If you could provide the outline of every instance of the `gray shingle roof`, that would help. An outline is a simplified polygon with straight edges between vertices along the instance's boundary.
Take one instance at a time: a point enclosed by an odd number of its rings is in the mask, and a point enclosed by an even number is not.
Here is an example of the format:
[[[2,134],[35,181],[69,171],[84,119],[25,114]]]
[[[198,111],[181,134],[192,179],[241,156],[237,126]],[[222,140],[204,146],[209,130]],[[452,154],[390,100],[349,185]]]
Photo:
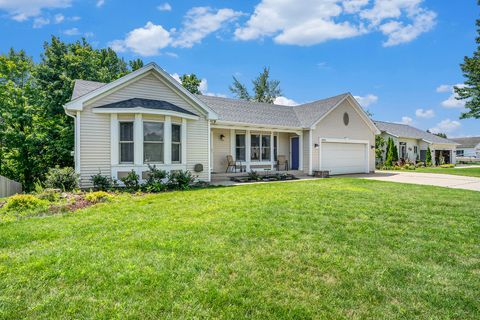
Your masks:
[[[309,128],[325,114],[338,104],[344,98],[349,94],[346,93],[332,97],[296,106],[289,106],[248,101],[243,100],[203,95],[195,95],[205,104],[218,114],[220,121],[226,121],[238,123],[272,126],[303,128]],[[72,97],[74,99],[79,97],[104,85],[104,83],[80,80],[76,80]]]
[[[478,145],[480,145],[480,137],[463,137],[459,138],[454,138],[450,139],[460,144],[457,148],[474,148]]]
[[[374,121],[375,124],[380,131],[389,133],[396,136],[404,138],[408,138],[419,139],[434,143],[445,144],[457,144],[454,141],[447,139],[439,137],[431,133],[412,127],[408,125],[379,121]]]
[[[126,100],[120,101],[101,106],[95,107],[95,109],[110,108],[119,108],[124,109],[140,107],[149,109],[164,110],[173,111],[182,113],[186,114],[195,115],[195,114],[191,112],[166,101],[138,98],[133,98]]]
[[[72,99],[73,100],[90,92],[105,85],[106,83],[97,82],[93,81],[81,80],[75,80],[74,87],[71,100]]]

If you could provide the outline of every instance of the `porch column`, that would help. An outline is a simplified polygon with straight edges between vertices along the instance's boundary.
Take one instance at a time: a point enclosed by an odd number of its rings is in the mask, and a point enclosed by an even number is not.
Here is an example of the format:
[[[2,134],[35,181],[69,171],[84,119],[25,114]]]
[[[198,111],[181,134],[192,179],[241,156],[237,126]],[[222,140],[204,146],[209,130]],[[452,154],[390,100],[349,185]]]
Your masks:
[[[143,131],[142,114],[135,114],[134,127],[134,165],[139,166],[143,165]]]
[[[118,115],[114,113],[113,112],[110,116],[111,139],[111,165],[118,165],[119,163],[119,130]]]
[[[246,156],[245,155],[246,165],[246,171],[249,172],[250,170],[251,152],[251,141],[250,130],[246,130],[246,148],[245,152]]]
[[[236,151],[235,147],[236,143],[235,129],[230,129],[230,153],[236,162]]]
[[[270,152],[271,168],[272,172],[274,169],[274,136],[273,131],[271,131],[270,138]],[[278,149],[278,144],[277,146]],[[278,141],[276,142],[278,143]]]
[[[303,131],[299,133],[299,170],[302,170],[303,172]]]
[[[308,141],[309,139],[308,148],[308,175],[312,175],[313,173],[313,151],[312,149],[314,148],[312,134],[313,134],[313,130],[309,130],[308,135]],[[320,145],[319,147],[319,152],[321,152]]]
[[[171,116],[165,116],[164,129],[164,164],[168,164],[167,165],[171,164],[171,130],[172,132],[171,125]]]

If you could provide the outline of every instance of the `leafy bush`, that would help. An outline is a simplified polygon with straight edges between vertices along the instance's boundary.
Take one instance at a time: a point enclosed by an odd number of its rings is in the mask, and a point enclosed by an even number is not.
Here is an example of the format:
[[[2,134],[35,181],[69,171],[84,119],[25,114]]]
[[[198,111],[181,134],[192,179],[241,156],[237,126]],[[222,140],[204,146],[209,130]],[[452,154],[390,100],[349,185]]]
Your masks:
[[[110,201],[113,197],[112,195],[104,191],[98,191],[89,193],[85,196],[85,200],[91,203],[95,203],[104,202]]]
[[[148,192],[161,192],[166,190],[167,188],[165,181],[168,176],[167,172],[163,170],[159,169],[158,169],[154,166],[149,165],[149,170],[145,185],[145,190]]]
[[[171,171],[168,176],[169,179],[168,184],[168,188],[172,190],[188,190],[193,182],[195,178],[196,177],[192,175],[190,171],[187,171],[180,170],[176,171]]]
[[[47,188],[60,189],[63,191],[71,191],[78,187],[78,176],[73,168],[70,167],[60,168],[58,166],[54,168],[50,168],[46,176],[45,184]]]
[[[260,175],[256,171],[252,170],[248,173],[248,179],[253,181],[257,181],[261,179]]]
[[[54,189],[44,189],[44,190],[37,194],[36,193],[36,197],[42,200],[46,200],[50,202],[55,202],[59,200],[60,196],[60,194]]]
[[[419,167],[425,167],[425,163],[423,162],[417,162],[416,165],[417,169]]]
[[[456,166],[453,164],[443,164],[439,166],[442,168],[453,168]]]
[[[104,191],[110,190],[114,187],[116,186],[116,181],[110,177],[109,176],[105,176],[103,175],[99,172],[98,174],[92,176],[91,179],[95,190]]]
[[[138,191],[140,187],[139,179],[139,175],[132,169],[128,174],[127,176],[120,179],[124,184],[127,190],[130,191]]]
[[[0,212],[7,214],[11,213],[19,215],[27,215],[33,213],[42,211],[48,209],[48,201],[39,199],[32,195],[15,195],[8,198],[6,204],[2,208]]]

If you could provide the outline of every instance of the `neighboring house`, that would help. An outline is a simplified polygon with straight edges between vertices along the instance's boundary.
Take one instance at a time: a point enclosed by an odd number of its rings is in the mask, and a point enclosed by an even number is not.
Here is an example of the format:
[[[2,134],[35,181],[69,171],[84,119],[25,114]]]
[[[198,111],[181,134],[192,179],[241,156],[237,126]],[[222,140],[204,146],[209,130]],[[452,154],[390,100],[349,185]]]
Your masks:
[[[480,159],[480,137],[463,137],[461,138],[454,138],[450,139],[460,144],[457,147],[456,153],[457,157],[468,158],[475,158]]]
[[[456,149],[457,143],[454,141],[440,137],[431,133],[418,129],[408,125],[379,121],[374,121],[377,127],[386,141],[391,137],[398,149],[399,159],[403,159],[412,162],[421,161],[425,163],[428,147],[430,147],[432,158],[438,166],[442,155],[445,163],[456,163]]]
[[[199,180],[211,181],[211,174],[226,172],[227,167],[227,156],[231,155],[237,161],[241,161],[246,170],[271,170],[275,168],[276,159],[281,155],[289,159],[290,169],[310,174],[317,170],[329,170],[331,174],[362,173],[373,171],[375,167],[375,134],[380,133],[352,95],[348,93],[294,107],[191,94],[167,73],[153,63],[108,84],[80,80],[76,81],[72,98],[64,107],[67,114],[75,118],[75,168],[80,175],[81,187],[91,187],[91,176],[99,173],[119,179],[133,169],[144,178],[150,163],[164,170],[189,170],[197,174]]]

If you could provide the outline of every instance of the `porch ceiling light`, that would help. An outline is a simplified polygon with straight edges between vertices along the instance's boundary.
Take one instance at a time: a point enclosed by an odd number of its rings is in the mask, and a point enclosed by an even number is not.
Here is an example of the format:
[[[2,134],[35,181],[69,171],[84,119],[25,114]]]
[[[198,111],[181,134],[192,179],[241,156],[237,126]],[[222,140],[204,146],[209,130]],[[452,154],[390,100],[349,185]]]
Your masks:
[[[319,148],[319,144],[317,143],[315,143],[314,146],[315,149],[318,149]]]
[[[223,141],[225,140],[225,135],[221,134],[220,135],[220,140]]]

